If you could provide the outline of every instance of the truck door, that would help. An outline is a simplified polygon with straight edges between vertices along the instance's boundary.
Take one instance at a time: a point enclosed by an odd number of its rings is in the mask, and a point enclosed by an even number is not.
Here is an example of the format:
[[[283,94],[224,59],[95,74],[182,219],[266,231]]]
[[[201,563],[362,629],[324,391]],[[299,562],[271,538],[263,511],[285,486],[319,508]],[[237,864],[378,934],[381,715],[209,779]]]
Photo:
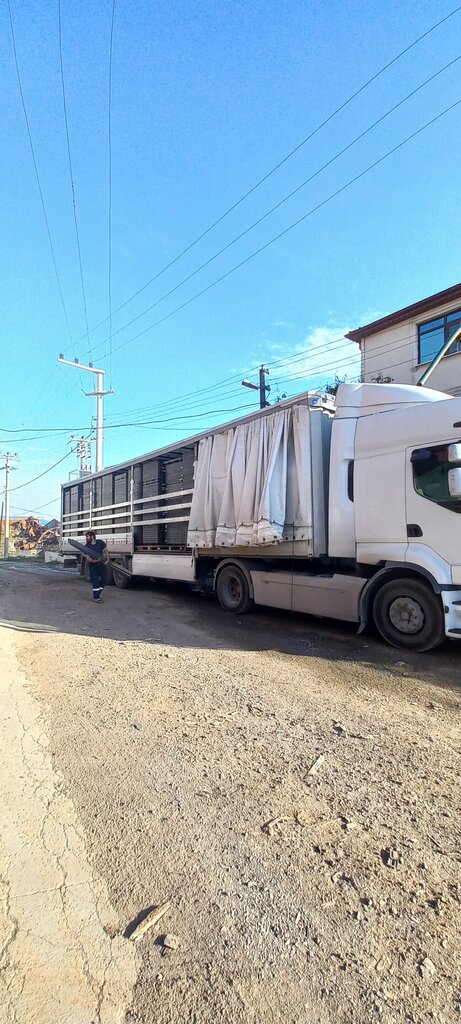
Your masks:
[[[407,475],[406,498],[408,547],[407,561],[412,562],[417,554],[419,564],[425,564],[423,559],[430,560],[432,551],[450,565],[460,563],[461,533],[461,499],[450,494],[449,473],[453,468],[453,451],[461,446],[446,442],[418,448],[407,449]],[[427,550],[424,556],[422,552],[423,546]],[[432,566],[427,564],[428,570]]]

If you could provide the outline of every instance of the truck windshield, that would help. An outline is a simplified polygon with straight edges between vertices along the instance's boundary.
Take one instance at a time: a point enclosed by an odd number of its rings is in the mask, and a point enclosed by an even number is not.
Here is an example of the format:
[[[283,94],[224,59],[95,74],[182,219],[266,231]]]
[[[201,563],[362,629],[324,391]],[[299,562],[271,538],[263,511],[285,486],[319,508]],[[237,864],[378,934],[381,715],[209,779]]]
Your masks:
[[[413,467],[413,478],[415,490],[422,496],[434,502],[441,504],[455,512],[461,512],[461,499],[450,495],[448,479],[448,473],[452,466],[448,460],[448,446],[438,446],[433,448],[420,449],[412,453],[411,460]]]

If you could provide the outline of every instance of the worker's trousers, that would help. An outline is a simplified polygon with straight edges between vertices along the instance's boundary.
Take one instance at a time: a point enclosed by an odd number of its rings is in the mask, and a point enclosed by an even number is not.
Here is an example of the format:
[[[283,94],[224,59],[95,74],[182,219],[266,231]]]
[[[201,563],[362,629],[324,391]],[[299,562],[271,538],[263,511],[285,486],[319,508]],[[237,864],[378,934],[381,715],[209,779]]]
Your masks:
[[[107,574],[105,564],[94,563],[89,565],[89,571],[92,589],[93,597],[96,601],[101,597],[103,589],[106,583]]]

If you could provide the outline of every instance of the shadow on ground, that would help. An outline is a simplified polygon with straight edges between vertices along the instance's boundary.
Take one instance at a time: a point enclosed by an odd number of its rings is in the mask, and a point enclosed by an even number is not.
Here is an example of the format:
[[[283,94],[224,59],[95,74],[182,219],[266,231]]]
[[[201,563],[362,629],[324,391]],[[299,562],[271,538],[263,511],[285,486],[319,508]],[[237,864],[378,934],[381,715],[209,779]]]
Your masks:
[[[6,564],[0,566],[0,626],[24,633],[58,633],[107,639],[124,644],[130,643],[244,651],[273,651],[299,658],[314,658],[375,666],[400,679],[408,673],[442,687],[461,687],[461,645],[449,640],[436,651],[426,654],[416,654],[391,648],[382,642],[372,630],[358,636],[355,624],[264,608],[257,608],[247,615],[235,616],[223,611],[215,599],[192,591],[182,584],[137,579],[128,589],[106,588],[104,605],[94,605],[87,583],[75,571],[42,569],[37,566],[14,566]]]

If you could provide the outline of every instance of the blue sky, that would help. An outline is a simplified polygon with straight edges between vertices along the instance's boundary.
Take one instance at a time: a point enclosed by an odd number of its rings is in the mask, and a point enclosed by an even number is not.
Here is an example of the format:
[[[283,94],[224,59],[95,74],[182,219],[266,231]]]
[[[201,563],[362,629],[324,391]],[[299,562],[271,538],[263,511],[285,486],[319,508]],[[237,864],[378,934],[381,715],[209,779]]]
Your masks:
[[[111,132],[111,258],[112,342],[109,317],[109,64],[112,0],[61,2],[63,72],[86,308],[82,294],[66,139],[60,66],[58,0],[10,0],[20,77],[59,280],[57,284],[15,69],[8,2],[0,10],[0,37],[3,146],[0,174],[3,214],[0,290],[3,367],[0,384],[0,452],[17,451],[18,467],[13,476],[12,515],[46,506],[40,514],[57,515],[60,484],[77,465],[73,455],[33,484],[21,486],[66,455],[70,433],[89,433],[95,404],[80,389],[92,390],[92,377],[56,363],[59,352],[89,360],[103,366],[116,393],[106,400],[105,465],[114,463],[168,443],[251,409],[257,395],[240,387],[239,379],[263,362],[271,367],[272,397],[318,385],[338,374],[359,372],[355,347],[340,342],[345,331],[459,281],[459,106],[329,201],[329,196],[461,97],[459,62],[436,77],[320,173],[315,173],[392,107],[461,54],[461,11],[437,28],[375,80],[190,251],[147,287],[143,288],[386,63],[455,8],[450,3],[359,0],[349,6],[339,2],[157,2],[116,0],[113,38]],[[197,299],[192,298],[322,202],[321,208]],[[201,271],[197,269],[313,174],[309,183]]]

